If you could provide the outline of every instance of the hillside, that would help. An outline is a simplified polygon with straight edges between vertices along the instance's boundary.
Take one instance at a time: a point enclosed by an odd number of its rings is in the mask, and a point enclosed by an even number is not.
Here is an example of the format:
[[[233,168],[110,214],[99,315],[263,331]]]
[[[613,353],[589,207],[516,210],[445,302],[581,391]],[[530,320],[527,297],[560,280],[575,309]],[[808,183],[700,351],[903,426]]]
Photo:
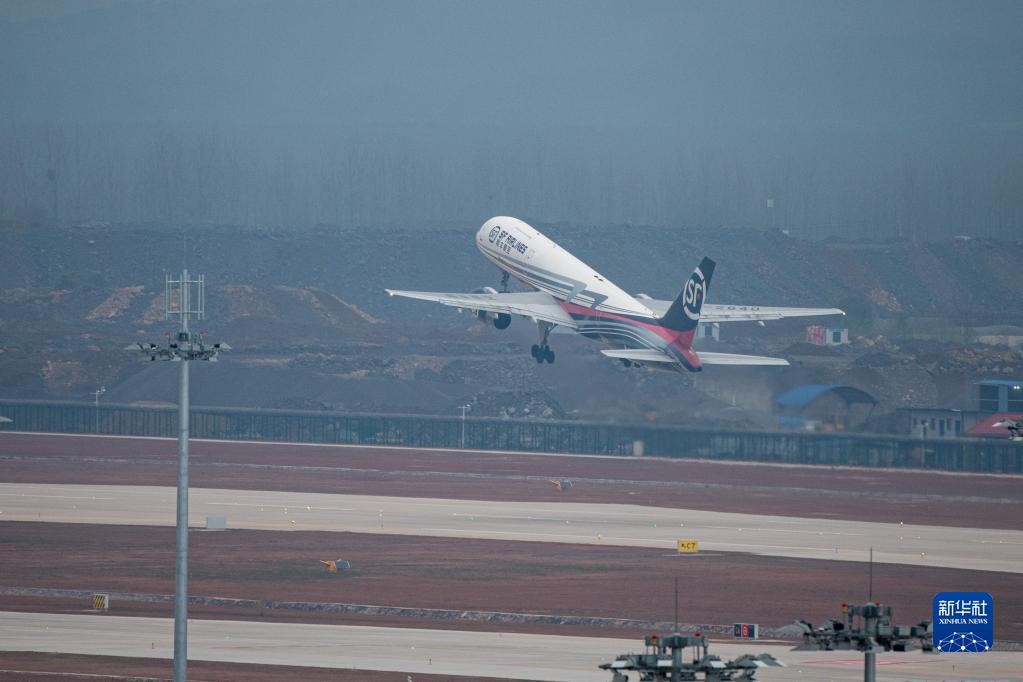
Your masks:
[[[386,297],[385,286],[456,291],[497,284],[499,273],[479,256],[471,242],[475,227],[363,230],[312,228],[305,230],[218,228],[173,230],[149,226],[52,226],[5,224],[0,229],[4,245],[0,275],[0,393],[3,397],[85,399],[103,383],[112,402],[174,402],[174,374],[121,351],[129,341],[158,341],[174,326],[163,318],[164,272],[178,272],[184,253],[190,270],[207,275],[207,319],[197,327],[236,349],[220,364],[195,371],[196,403],[286,408],[449,413],[468,400],[479,414],[599,419],[720,422],[742,426],[771,426],[773,396],[801,382],[852,383],[878,396],[883,412],[902,404],[964,406],[975,378],[1023,374],[1020,351],[976,342],[977,337],[1001,344],[1023,320],[1023,286],[1016,265],[1023,260],[1023,243],[960,239],[926,244],[805,241],[777,232],[619,227],[537,226],[629,291],[668,298],[703,253],[718,260],[710,301],[728,303],[845,307],[853,346],[825,350],[802,344],[805,322],[725,326],[721,350],[785,354],[794,366],[778,370],[723,368],[695,377],[626,369],[599,356],[593,344],[564,334],[553,337],[560,358],[555,366],[536,367],[527,354],[536,332],[520,319],[507,332],[497,332],[443,307]],[[980,335],[981,325],[1002,325]]]

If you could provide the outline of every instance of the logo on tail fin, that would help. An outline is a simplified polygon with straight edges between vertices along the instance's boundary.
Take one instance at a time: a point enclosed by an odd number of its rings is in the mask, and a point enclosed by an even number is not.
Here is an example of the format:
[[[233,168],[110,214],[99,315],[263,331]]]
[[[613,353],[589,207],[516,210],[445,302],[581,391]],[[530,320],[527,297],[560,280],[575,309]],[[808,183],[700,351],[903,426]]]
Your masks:
[[[683,289],[664,315],[659,321],[662,326],[675,331],[683,332],[694,330],[697,326],[715,267],[714,261],[705,257],[686,282]]]
[[[705,294],[706,286],[706,280],[702,271],[698,266],[686,284],[683,294],[683,311],[691,320],[698,321],[700,317],[700,312]]]

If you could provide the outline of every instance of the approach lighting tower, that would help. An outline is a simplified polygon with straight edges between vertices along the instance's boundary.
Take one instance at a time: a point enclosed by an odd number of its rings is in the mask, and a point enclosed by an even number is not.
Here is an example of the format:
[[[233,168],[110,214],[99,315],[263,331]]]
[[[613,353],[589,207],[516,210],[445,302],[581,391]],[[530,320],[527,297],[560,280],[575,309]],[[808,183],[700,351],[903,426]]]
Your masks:
[[[199,274],[198,279],[189,279],[188,271],[184,270],[178,280],[166,275],[165,292],[165,303],[167,320],[176,315],[180,318],[180,329],[175,336],[168,332],[166,348],[152,343],[130,345],[127,350],[138,350],[153,360],[180,362],[177,494],[176,543],[176,562],[173,682],[187,682],[187,629],[188,497],[189,383],[189,362],[196,360],[215,362],[219,353],[231,349],[226,343],[206,344],[201,333],[191,333],[188,322],[193,315],[198,321],[205,318],[205,277]]]
[[[856,650],[864,652],[864,682],[876,682],[876,654],[880,651],[907,651],[918,647],[925,652],[933,652],[932,634],[932,622],[923,620],[916,626],[904,626],[892,625],[892,607],[872,602],[864,605],[842,604],[842,612],[845,616],[845,621],[832,619],[816,629],[809,621],[798,620],[794,623],[802,630],[803,643],[794,650]]]
[[[765,667],[785,667],[785,663],[766,653],[758,655],[745,654],[733,660],[725,661],[710,653],[708,640],[697,631],[694,636],[683,636],[676,632],[671,635],[652,635],[645,637],[645,653],[620,655],[611,663],[599,664],[599,668],[612,674],[612,682],[629,682],[629,671],[637,671],[642,682],[673,682],[677,680],[702,680],[706,682],[733,682],[754,680],[758,670]],[[684,650],[692,648],[692,661],[685,661],[683,656]]]

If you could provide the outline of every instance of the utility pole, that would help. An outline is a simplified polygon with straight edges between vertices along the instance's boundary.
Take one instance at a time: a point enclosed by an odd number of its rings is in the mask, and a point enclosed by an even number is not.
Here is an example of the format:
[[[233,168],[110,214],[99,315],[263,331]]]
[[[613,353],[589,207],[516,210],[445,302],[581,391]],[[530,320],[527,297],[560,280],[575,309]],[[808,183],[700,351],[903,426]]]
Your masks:
[[[231,349],[226,343],[205,344],[202,334],[194,334],[189,329],[189,319],[194,314],[199,321],[205,318],[205,283],[202,274],[196,279],[189,279],[188,271],[184,270],[177,281],[166,275],[165,302],[167,319],[176,314],[180,319],[180,331],[175,335],[168,334],[168,347],[160,347],[155,344],[136,344],[128,347],[129,350],[139,350],[153,361],[157,360],[179,362],[179,406],[176,540],[176,562],[173,678],[174,682],[187,682],[187,599],[188,553],[188,450],[189,428],[189,363],[194,360],[216,362],[219,353]],[[175,290],[178,296],[171,296]]]
[[[465,449],[465,423],[466,415],[467,411],[471,410],[471,404],[465,404],[458,407],[461,411],[461,424],[460,445],[460,449]]]
[[[95,426],[94,433],[99,434],[99,397],[106,392],[105,385],[93,392],[95,399]]]
[[[869,569],[868,592],[868,602],[873,604],[873,549],[874,548],[870,547],[869,562]]]

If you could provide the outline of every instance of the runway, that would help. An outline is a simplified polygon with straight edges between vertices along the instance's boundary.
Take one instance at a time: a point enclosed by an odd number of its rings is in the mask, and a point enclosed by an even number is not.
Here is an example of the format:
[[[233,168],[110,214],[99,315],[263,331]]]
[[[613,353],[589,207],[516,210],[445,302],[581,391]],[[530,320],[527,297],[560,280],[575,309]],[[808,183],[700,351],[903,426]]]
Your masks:
[[[229,528],[350,532],[649,547],[661,547],[671,553],[679,539],[697,539],[701,551],[734,551],[769,556],[865,562],[872,546],[875,562],[924,566],[1023,573],[1023,531],[939,527],[894,523],[879,523],[740,514],[615,504],[485,501],[193,488],[190,492],[190,525],[203,526],[206,516],[225,516]],[[170,487],[1,483],[0,488],[0,520],[133,525],[175,525],[175,489]]]
[[[393,671],[411,673],[503,677],[559,682],[607,681],[611,675],[596,668],[598,664],[612,661],[617,655],[642,650],[642,641],[634,640],[483,632],[205,620],[192,620],[189,624],[189,660]],[[45,652],[171,659],[173,623],[171,619],[106,616],[0,612],[0,650]],[[925,654],[918,652],[878,654],[877,679],[888,680],[1009,679],[1019,680],[1023,653],[994,651],[981,654]],[[756,642],[741,644],[712,642],[710,652],[727,660],[743,653],[770,653],[787,664],[787,668],[765,668],[757,674],[765,682],[785,680],[818,680],[853,681],[862,679],[862,655],[856,652],[795,652],[783,645]]]

